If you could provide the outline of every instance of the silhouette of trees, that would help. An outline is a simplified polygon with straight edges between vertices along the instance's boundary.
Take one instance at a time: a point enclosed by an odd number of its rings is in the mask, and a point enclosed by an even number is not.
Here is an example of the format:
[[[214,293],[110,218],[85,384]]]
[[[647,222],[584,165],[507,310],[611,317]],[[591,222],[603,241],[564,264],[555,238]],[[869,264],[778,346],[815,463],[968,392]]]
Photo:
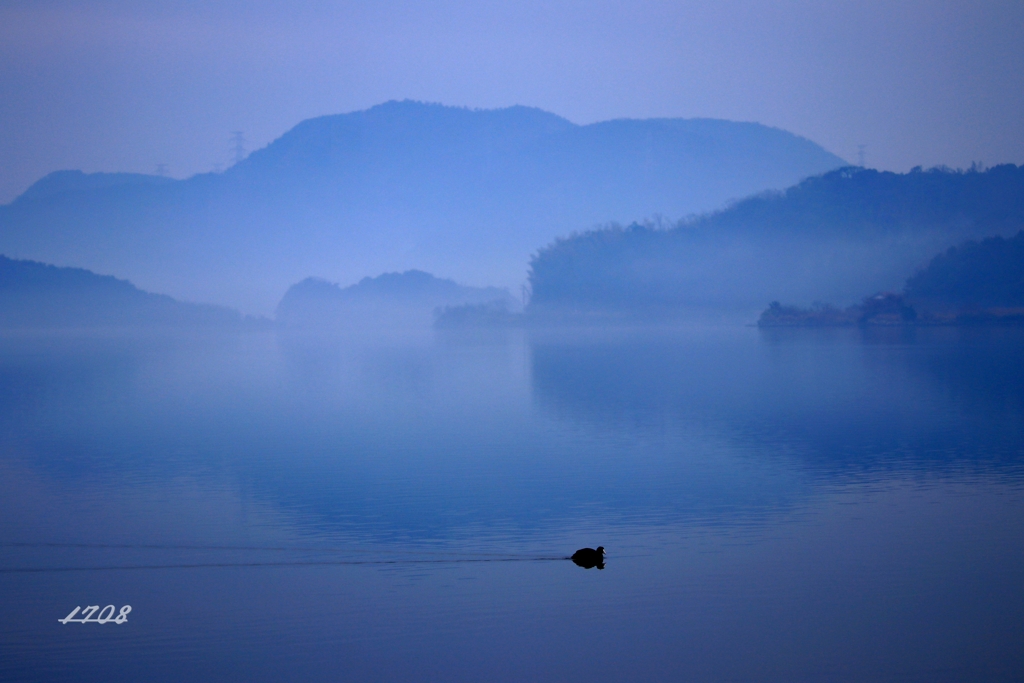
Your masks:
[[[845,168],[809,178],[783,192],[767,192],[740,201],[720,211],[667,225],[653,224],[612,225],[560,239],[535,253],[530,265],[531,307],[635,309],[677,306],[702,285],[687,270],[712,248],[738,244],[754,245],[784,253],[796,251],[801,244],[873,239],[912,233],[963,234],[967,225],[971,234],[993,234],[1024,226],[1024,168],[1009,164],[982,170],[955,171],[943,168],[899,174],[859,168]],[[987,296],[986,301],[1017,301],[1008,295],[1009,280],[983,284],[979,279],[969,290]],[[1012,279],[1013,255],[977,257],[999,260],[999,277]],[[923,288],[930,275],[914,282],[915,294]],[[952,283],[951,270],[940,277]],[[760,263],[768,273],[772,264]],[[993,300],[996,289],[1003,293]]]
[[[998,236],[978,241],[969,241],[934,257],[928,265],[907,281],[906,293],[909,298],[937,307],[1024,307],[1024,229],[1008,240]]]

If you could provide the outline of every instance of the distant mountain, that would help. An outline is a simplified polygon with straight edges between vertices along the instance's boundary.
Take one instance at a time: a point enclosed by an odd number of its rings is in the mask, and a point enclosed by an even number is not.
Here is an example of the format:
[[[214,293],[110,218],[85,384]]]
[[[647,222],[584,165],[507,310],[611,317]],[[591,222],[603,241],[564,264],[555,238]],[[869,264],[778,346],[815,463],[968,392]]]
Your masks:
[[[61,268],[31,261],[13,260],[0,255],[0,329],[33,329],[156,326],[239,327],[247,323],[237,311],[216,306],[181,303],[167,296],[141,291],[129,282],[75,268]]]
[[[141,286],[192,300],[218,300],[250,311],[269,312],[287,286],[313,271],[343,282],[376,272],[421,268],[465,282],[515,287],[522,282],[530,253],[558,235],[614,220],[629,222],[657,214],[678,217],[718,207],[728,200],[771,188],[779,188],[846,163],[815,144],[785,131],[756,124],[704,119],[615,120],[581,126],[534,108],[477,110],[408,102],[389,102],[364,111],[307,120],[222,174],[204,174],[182,181],[128,174],[52,173],[0,211],[0,250],[22,257],[125,274]]]
[[[753,312],[773,299],[808,304],[817,299],[843,305],[861,300],[865,292],[900,290],[905,279],[934,254],[964,240],[999,234],[1012,234],[1024,227],[1024,167],[1005,165],[982,171],[963,172],[937,169],[898,174],[849,167],[810,178],[780,193],[766,193],[743,200],[723,210],[666,227],[636,225],[595,230],[558,240],[538,252],[530,263],[531,311],[621,311],[645,314],[671,313],[686,308],[732,308]]]
[[[334,329],[354,326],[361,327],[367,324],[394,326],[423,326],[430,323],[434,308],[467,304],[498,302],[506,306],[512,300],[507,290],[491,287],[478,288],[460,285],[451,280],[437,278],[426,272],[412,270],[402,273],[386,273],[374,278],[366,277],[356,284],[345,288],[318,278],[308,278],[290,287],[277,307],[276,320],[283,327],[315,329]]]
[[[17,202],[29,202],[42,200],[63,195],[71,195],[115,188],[167,186],[175,181],[167,177],[128,173],[97,173],[87,174],[77,170],[52,172],[35,183],[14,201]]]

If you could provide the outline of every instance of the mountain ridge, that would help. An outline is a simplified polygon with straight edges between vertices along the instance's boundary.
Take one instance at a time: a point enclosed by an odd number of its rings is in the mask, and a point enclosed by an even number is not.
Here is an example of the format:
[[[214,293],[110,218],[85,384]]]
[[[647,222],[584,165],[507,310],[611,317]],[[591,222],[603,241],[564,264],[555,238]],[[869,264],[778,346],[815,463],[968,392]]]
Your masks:
[[[12,259],[0,254],[0,329],[50,329],[147,326],[170,327],[239,328],[260,325],[264,322],[244,318],[236,311],[224,307],[178,301],[169,296],[140,290],[129,281],[79,268],[60,267],[34,261]]]
[[[50,177],[0,209],[0,251],[20,257],[122,274],[146,289],[167,292],[179,298],[221,302],[249,311],[268,313],[288,286],[313,271],[337,281],[351,281],[372,273],[421,269],[471,284],[516,287],[524,280],[529,255],[558,235],[612,220],[633,220],[656,214],[678,216],[715,208],[729,199],[770,188],[781,188],[845,162],[804,138],[759,124],[700,119],[622,119],[578,126],[554,114],[530,107],[474,110],[406,101],[385,103],[367,110],[307,119],[230,169],[179,180],[112,174]]]

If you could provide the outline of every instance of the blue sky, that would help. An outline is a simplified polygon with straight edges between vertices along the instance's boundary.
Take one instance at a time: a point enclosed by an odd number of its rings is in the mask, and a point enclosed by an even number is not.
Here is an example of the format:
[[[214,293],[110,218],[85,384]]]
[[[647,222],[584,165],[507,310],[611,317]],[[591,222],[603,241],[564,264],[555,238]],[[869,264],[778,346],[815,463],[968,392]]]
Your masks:
[[[519,0],[515,2],[308,2],[299,7],[278,1],[105,0],[0,0],[0,202],[7,202],[45,173],[59,169],[152,172],[163,163],[176,178],[230,164],[230,133],[242,129],[250,149],[263,146],[305,118],[362,109],[390,99],[414,99],[483,109],[521,104],[544,108],[579,123],[624,117],[710,117],[759,122],[799,133],[855,163],[858,144],[866,144],[866,165],[899,171],[915,166],[1024,163],[1024,1],[987,2],[895,1],[720,0],[709,2]]]

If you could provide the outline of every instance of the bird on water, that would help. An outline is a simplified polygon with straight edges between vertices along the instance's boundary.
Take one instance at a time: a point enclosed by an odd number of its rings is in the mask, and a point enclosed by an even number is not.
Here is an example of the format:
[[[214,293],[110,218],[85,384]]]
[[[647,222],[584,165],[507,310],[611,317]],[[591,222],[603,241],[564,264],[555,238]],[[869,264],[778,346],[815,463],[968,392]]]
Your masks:
[[[585,548],[578,550],[569,558],[578,566],[588,569],[595,567],[599,569],[604,569],[604,547],[600,545],[597,549]]]

